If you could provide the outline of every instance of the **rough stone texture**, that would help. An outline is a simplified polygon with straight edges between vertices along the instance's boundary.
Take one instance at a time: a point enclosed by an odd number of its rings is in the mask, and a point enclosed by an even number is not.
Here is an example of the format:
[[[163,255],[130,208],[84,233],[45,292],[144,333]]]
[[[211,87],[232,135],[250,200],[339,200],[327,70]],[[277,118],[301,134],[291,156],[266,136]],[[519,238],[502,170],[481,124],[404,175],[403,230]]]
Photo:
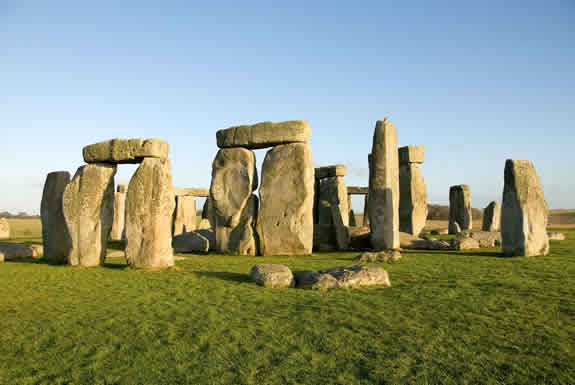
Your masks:
[[[235,147],[241,147],[249,149],[259,149],[284,144],[300,142],[306,143],[310,139],[312,131],[310,126],[306,121],[298,120],[293,121],[277,122],[264,122],[252,125],[237,126],[218,131],[216,135],[218,147],[222,148]]]
[[[118,192],[116,192],[114,199],[114,217],[113,222],[112,229],[110,233],[110,239],[116,241],[120,241],[125,239],[125,205],[127,193],[125,192],[120,192],[120,190],[127,191],[127,189],[120,189],[119,187],[124,185],[120,185],[118,188]]]
[[[296,277],[298,288],[322,289],[343,288],[353,288],[371,286],[378,286],[391,287],[388,273],[382,268],[378,266],[369,266],[353,265],[355,266],[341,267],[313,272],[302,272]]]
[[[398,262],[402,257],[400,252],[396,250],[386,250],[388,251],[372,252],[364,252],[354,258],[354,261],[365,263],[379,263],[377,262],[386,263],[391,263]]]
[[[400,165],[399,170],[400,191],[399,214],[399,227],[400,231],[410,233],[415,235],[420,234],[425,226],[428,212],[427,201],[427,194],[425,182],[422,173],[418,164],[414,163],[409,163]]]
[[[117,187],[117,191],[115,192],[120,193],[127,193],[127,190],[128,186],[124,184],[119,184]]]
[[[549,232],[548,234],[549,240],[562,241],[566,239],[564,234],[559,232]]]
[[[492,232],[496,231],[500,231],[501,213],[501,209],[497,202],[493,201],[484,209],[483,215],[482,230],[485,231]]]
[[[249,275],[258,285],[270,288],[290,288],[295,286],[295,281],[292,272],[287,266],[279,264],[257,264],[251,268]]]
[[[332,224],[314,224],[313,243],[313,249],[319,251],[333,251],[337,250],[337,242],[336,235]]]
[[[318,202],[318,224],[330,224],[334,223],[332,219],[332,208],[335,209],[340,218],[337,222],[341,222],[345,226],[349,226],[349,204],[346,185],[343,177],[327,177],[319,181]]]
[[[365,226],[370,226],[369,219],[369,211],[368,207],[369,199],[369,195],[365,195],[364,204],[364,208],[363,212],[362,225]]]
[[[123,164],[132,163],[141,163],[144,158],[156,158],[167,159],[169,152],[169,144],[163,140],[157,139],[114,139],[89,145],[83,148],[83,156],[86,163],[119,163]]]
[[[399,163],[402,164],[415,163],[415,164],[424,162],[425,148],[424,146],[406,146],[398,149]]]
[[[451,187],[449,196],[450,200],[449,215],[449,234],[457,234],[455,224],[458,224],[461,231],[471,230],[472,226],[472,212],[470,194],[470,189],[468,185],[457,185]]]
[[[216,243],[215,231],[211,229],[199,229],[199,230],[194,231],[205,238],[209,241],[209,249],[210,251],[215,250],[215,241]]]
[[[210,244],[209,239],[208,239],[196,231],[189,232],[183,233],[173,237],[172,246],[177,253],[208,253]]]
[[[70,237],[63,211],[63,195],[67,185],[70,183],[70,173],[66,171],[60,171],[56,172],[52,172],[47,175],[43,190],[41,205],[42,236],[44,249],[44,257],[49,263],[64,264],[68,263],[68,256],[70,252]]]
[[[22,244],[10,243],[0,243],[0,252],[4,257],[4,261],[13,261],[25,258],[35,257],[39,257],[43,254],[43,250],[42,246],[33,245],[31,246]]]
[[[114,177],[116,173],[116,166],[108,164],[91,164],[79,167],[71,182],[67,185],[63,194],[63,212],[70,237],[68,245],[70,249],[68,256],[68,264],[88,267],[101,265],[104,261],[106,254],[106,248],[114,217]]]
[[[212,202],[210,198],[208,196],[205,201],[202,210],[202,220],[206,220],[210,223],[210,228],[215,228],[216,224],[216,222],[214,210]]]
[[[0,218],[0,239],[9,239],[10,237],[10,226],[8,222],[5,218]]]
[[[343,218],[347,217],[345,216],[342,217],[340,209],[336,206],[332,205],[331,208],[333,227],[335,233],[338,250],[344,250],[348,249],[350,239],[348,227],[343,222]]]
[[[174,188],[174,195],[179,196],[184,196],[203,197],[209,197],[210,193],[210,189],[200,188]]]
[[[175,196],[175,209],[173,215],[173,228],[172,232],[173,236],[178,236],[178,235],[190,232],[196,229],[196,202],[194,196]]]
[[[471,238],[464,238],[460,239],[452,239],[451,245],[454,250],[468,250],[479,249],[480,247],[480,243],[478,240]]]
[[[397,129],[387,118],[383,121],[378,121],[375,128],[371,158],[371,171],[369,187],[369,212],[371,231],[371,239],[373,248],[377,250],[383,250],[399,248],[399,170],[397,140]]]
[[[346,175],[347,169],[345,165],[333,165],[329,166],[326,166],[315,168],[315,179],[322,179],[330,177],[342,177]]]
[[[208,219],[201,219],[200,223],[199,223],[197,228],[198,230],[202,230],[211,229],[212,228],[210,223]]]
[[[369,226],[359,226],[348,229],[350,239],[349,246],[352,249],[367,250],[371,249],[371,245],[370,228]]]
[[[267,152],[262,168],[262,182],[259,192],[261,201],[261,205],[258,222],[258,231],[260,242],[260,250],[263,255],[308,255],[312,253],[313,239],[313,211],[314,189],[314,173],[312,153],[310,148],[307,144],[297,143],[277,146]]]
[[[166,159],[145,158],[130,180],[126,202],[126,221],[125,225],[126,239],[126,258],[128,265],[137,268],[153,269],[174,266],[174,261],[172,245],[172,221],[175,202],[172,186],[172,178],[170,161]]]
[[[461,239],[470,238],[478,241],[480,247],[485,248],[493,247],[497,246],[501,244],[501,232],[472,231],[465,231],[457,234],[457,239]]]
[[[423,239],[411,234],[401,232],[400,234],[401,248],[404,249],[427,250],[444,250],[451,249],[450,243],[442,240],[428,239]]]
[[[510,159],[506,161],[504,177],[504,187],[501,219],[502,241],[503,253],[508,256],[532,256],[547,255],[549,251],[549,239],[546,231],[549,211],[539,177],[531,161]]]
[[[454,222],[450,222],[448,226],[448,234],[457,234],[461,232],[462,231],[458,223]]]
[[[258,255],[258,240],[255,228],[257,223],[258,211],[258,199],[256,195],[251,196],[241,213],[239,221],[235,227],[219,226],[215,227],[215,250],[220,253],[238,255]]]
[[[367,187],[353,186],[348,186],[348,194],[351,195],[367,195],[369,191],[369,188]]]

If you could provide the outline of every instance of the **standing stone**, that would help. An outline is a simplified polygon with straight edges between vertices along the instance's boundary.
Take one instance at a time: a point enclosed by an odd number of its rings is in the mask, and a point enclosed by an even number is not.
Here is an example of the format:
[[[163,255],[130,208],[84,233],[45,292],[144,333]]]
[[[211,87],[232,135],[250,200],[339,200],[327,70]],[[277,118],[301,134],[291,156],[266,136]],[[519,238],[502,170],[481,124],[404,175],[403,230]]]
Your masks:
[[[174,265],[174,261],[172,245],[172,221],[175,203],[172,186],[172,177],[169,159],[145,158],[130,180],[126,201],[126,216],[125,220],[126,244],[125,251],[127,262],[130,266],[137,268],[166,268]]]
[[[502,242],[503,253],[508,256],[532,256],[547,255],[549,251],[549,241],[547,231],[547,225],[549,209],[545,200],[542,186],[538,175],[531,161],[508,159],[505,166],[503,200],[501,218]]]
[[[216,251],[222,253],[255,255],[255,235],[253,230],[256,220],[254,216],[257,215],[257,199],[252,199],[252,193],[257,187],[258,183],[254,152],[243,148],[226,148],[218,151],[212,166],[212,177],[209,200],[211,205],[213,226],[216,236]],[[251,205],[247,204],[251,198]]]
[[[371,173],[372,175],[371,169],[372,153],[368,154],[368,192],[365,196],[364,205],[363,217],[363,221],[362,223],[364,227],[368,227],[370,226],[369,217],[369,184],[371,180]]]
[[[449,196],[450,200],[449,217],[449,234],[457,234],[455,224],[459,224],[460,231],[472,230],[472,212],[470,196],[470,189],[467,184],[453,186],[451,187]]]
[[[331,207],[334,206],[338,214],[341,218],[341,223],[345,226],[349,226],[349,211],[347,189],[343,177],[329,177],[320,180],[319,193],[319,203],[318,207],[319,215],[319,224],[331,224],[332,211]],[[326,213],[321,212],[326,210]],[[325,220],[326,217],[330,219]]]
[[[425,182],[420,168],[417,163],[406,163],[400,165],[399,171],[400,185],[400,202],[399,206],[400,224],[399,231],[415,235],[419,235],[425,226],[428,212],[427,203],[427,195]]]
[[[95,163],[79,167],[71,182],[67,185],[63,194],[63,211],[70,237],[68,245],[70,249],[68,256],[68,264],[88,267],[101,265],[105,260],[107,243],[113,222],[114,212],[114,178],[116,171],[116,165]]]
[[[297,143],[277,146],[267,152],[262,168],[262,182],[259,192],[261,204],[258,220],[258,233],[260,241],[260,250],[262,255],[310,255],[312,251],[313,241],[314,170],[312,152],[308,144]]]
[[[212,202],[210,198],[211,197],[207,197],[202,208],[202,222],[207,221],[208,221],[209,225],[208,229],[209,228],[215,229],[215,218],[213,206]]]
[[[125,185],[118,185],[116,193],[114,199],[114,219],[112,229],[110,235],[110,239],[116,241],[120,241],[125,239],[125,206],[127,186]]]
[[[8,222],[5,218],[0,218],[0,239],[9,239],[10,237],[10,226]]]
[[[369,187],[369,212],[371,231],[371,239],[373,248],[377,250],[395,249],[400,247],[399,232],[399,171],[397,137],[397,131],[394,125],[387,119],[377,122],[373,139],[370,182]]]
[[[42,235],[44,251],[44,257],[49,263],[60,264],[67,264],[70,251],[70,237],[66,223],[63,210],[63,195],[67,185],[70,183],[70,173],[66,171],[53,172],[48,174],[44,185],[41,206]]]
[[[484,209],[483,216],[482,230],[484,231],[495,232],[500,231],[501,213],[501,209],[497,202],[493,201]]]
[[[194,196],[185,196],[181,195],[175,197],[175,206],[173,222],[173,236],[175,236],[190,232],[196,229],[196,201]]]
[[[351,195],[348,195],[348,199],[349,217],[349,227],[355,227],[357,226],[356,219],[354,211],[352,207],[352,200]]]

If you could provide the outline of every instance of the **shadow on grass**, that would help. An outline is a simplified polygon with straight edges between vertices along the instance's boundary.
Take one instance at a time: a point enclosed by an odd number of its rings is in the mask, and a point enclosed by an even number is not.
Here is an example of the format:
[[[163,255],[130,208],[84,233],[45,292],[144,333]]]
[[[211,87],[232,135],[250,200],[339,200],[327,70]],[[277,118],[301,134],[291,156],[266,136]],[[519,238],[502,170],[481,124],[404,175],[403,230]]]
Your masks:
[[[236,273],[232,272],[195,272],[196,275],[212,278],[216,278],[221,280],[237,282],[244,283],[251,283],[253,282],[247,274]]]
[[[125,247],[125,242],[123,241],[108,241],[107,246],[108,250],[109,249],[120,251],[124,251]]]

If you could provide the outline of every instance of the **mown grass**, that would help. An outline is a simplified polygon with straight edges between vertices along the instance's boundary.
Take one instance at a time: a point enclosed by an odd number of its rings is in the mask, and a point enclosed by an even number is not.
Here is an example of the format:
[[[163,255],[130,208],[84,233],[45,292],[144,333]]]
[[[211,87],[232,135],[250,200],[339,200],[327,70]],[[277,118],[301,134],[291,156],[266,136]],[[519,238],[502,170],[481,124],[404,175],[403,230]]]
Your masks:
[[[567,232],[568,241],[552,242],[553,255],[535,258],[501,258],[495,251],[461,252],[403,252],[404,259],[396,265],[386,265],[394,287],[321,292],[292,289],[264,289],[253,284],[246,275],[253,263],[285,263],[296,271],[352,264],[353,253],[315,254],[311,257],[236,257],[212,255],[190,255],[178,263],[178,272],[143,272],[126,269],[123,258],[110,259],[104,267],[88,269],[46,265],[37,259],[0,264],[0,384],[122,383],[127,384],[189,383],[194,384],[291,384],[506,383],[575,383],[575,232]]]

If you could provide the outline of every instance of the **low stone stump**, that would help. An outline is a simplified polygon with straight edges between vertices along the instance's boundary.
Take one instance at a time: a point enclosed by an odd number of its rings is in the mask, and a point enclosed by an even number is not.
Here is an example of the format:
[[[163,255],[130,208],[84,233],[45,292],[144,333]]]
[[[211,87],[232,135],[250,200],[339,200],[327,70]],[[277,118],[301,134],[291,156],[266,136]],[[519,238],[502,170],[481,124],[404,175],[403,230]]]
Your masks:
[[[502,245],[501,244],[501,232],[477,231],[465,231],[457,234],[456,238],[459,239],[470,238],[478,241],[480,247],[485,248],[490,248]]]
[[[358,262],[365,263],[393,263],[397,262],[402,259],[401,253],[397,250],[385,250],[387,251],[371,252],[364,252],[354,258],[353,260]]]
[[[257,264],[251,268],[249,275],[258,285],[270,288],[290,288],[295,286],[295,281],[292,272],[287,266],[279,264]]]
[[[460,239],[456,239],[452,240],[451,245],[451,247],[455,250],[470,250],[479,249],[480,247],[480,243],[478,240],[471,238],[464,238]]]
[[[559,232],[549,232],[548,234],[549,240],[560,241],[562,241],[566,239],[564,234]]]
[[[423,239],[413,235],[406,233],[400,232],[400,245],[402,249],[429,250],[448,250],[452,248],[451,244],[448,242],[443,240],[427,239]]]
[[[210,246],[210,241],[205,237],[198,232],[195,231],[183,233],[173,237],[172,242],[172,246],[176,253],[208,253]]]
[[[8,221],[4,218],[0,218],[0,239],[9,239],[10,237],[10,227]]]
[[[391,284],[388,273],[381,267],[377,266],[368,266],[354,265],[346,267],[339,267],[330,269],[308,272],[304,272],[296,276],[297,283],[296,287],[304,289],[323,289],[346,288],[355,288],[373,286],[391,287]]]
[[[0,252],[3,256],[5,261],[16,261],[25,258],[38,257],[43,254],[43,247],[34,245],[30,246],[22,244],[8,243],[0,243]]]

